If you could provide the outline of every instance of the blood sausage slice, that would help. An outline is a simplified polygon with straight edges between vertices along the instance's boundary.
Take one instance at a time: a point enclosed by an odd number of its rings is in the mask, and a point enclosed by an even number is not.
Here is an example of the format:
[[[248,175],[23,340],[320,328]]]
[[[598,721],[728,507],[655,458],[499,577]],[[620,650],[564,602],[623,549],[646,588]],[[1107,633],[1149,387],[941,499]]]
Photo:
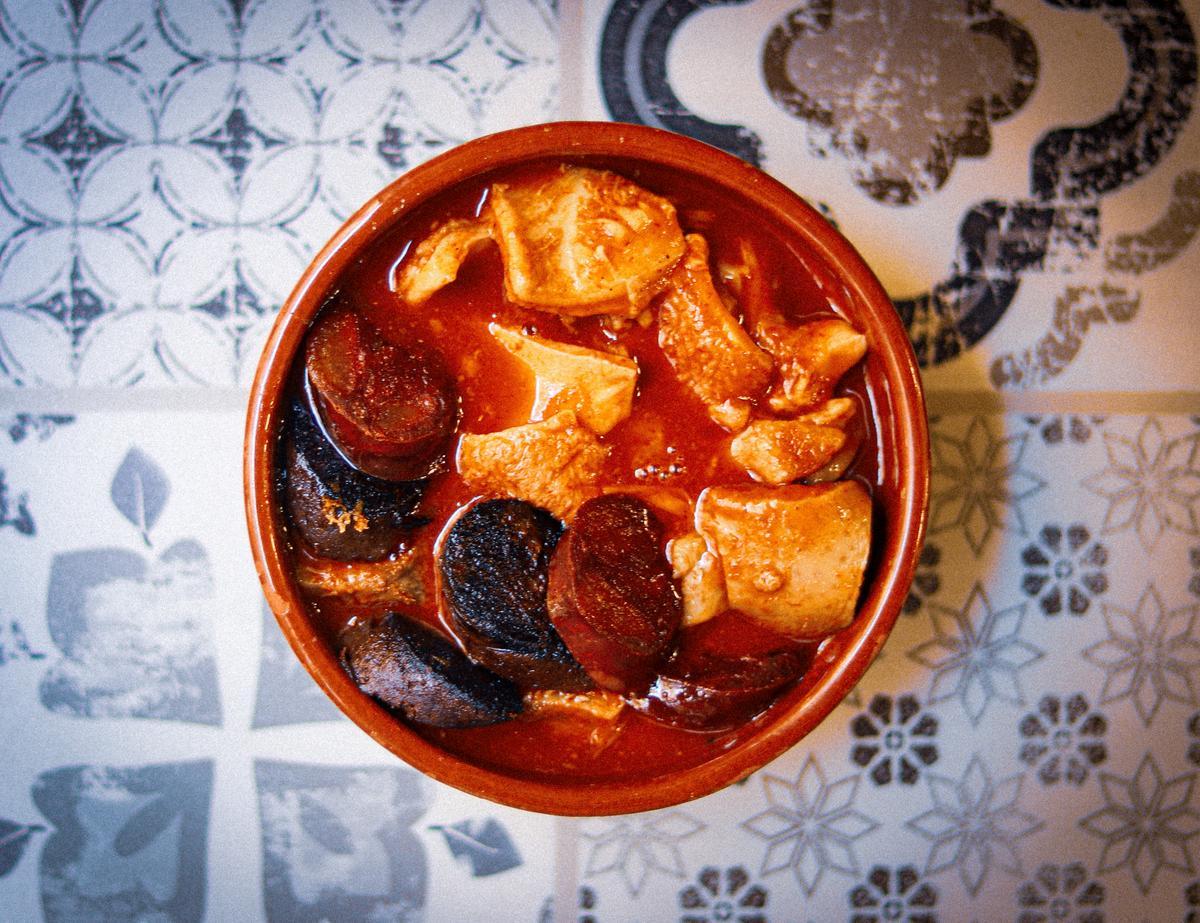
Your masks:
[[[440,551],[439,562],[443,591],[456,631],[473,658],[521,686],[576,691],[589,689],[592,685],[551,624],[546,607],[548,564],[562,531],[562,525],[548,513],[520,500],[502,499],[478,503],[459,517],[447,534]]]
[[[357,623],[344,633],[342,658],[347,671],[363,691],[414,723],[445,728],[459,728],[492,724],[509,719],[522,710],[522,698],[516,686],[470,660],[446,638],[418,621],[395,613],[388,613],[380,620]]]
[[[347,463],[318,428],[304,400],[297,398],[289,404],[284,429],[281,490],[290,522],[300,536],[318,555],[340,561],[379,561],[399,550],[410,531],[424,522],[414,513],[422,497],[425,481],[390,482],[365,474]]]

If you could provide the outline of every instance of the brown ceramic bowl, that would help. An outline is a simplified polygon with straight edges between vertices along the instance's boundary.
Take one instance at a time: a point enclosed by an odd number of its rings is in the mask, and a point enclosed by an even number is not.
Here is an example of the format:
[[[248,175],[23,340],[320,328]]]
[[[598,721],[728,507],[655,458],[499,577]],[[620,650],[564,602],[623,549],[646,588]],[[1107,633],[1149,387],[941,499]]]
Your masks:
[[[521,128],[466,143],[406,173],[365,204],[320,251],[283,307],[264,350],[251,391],[245,445],[245,497],[252,551],[267,599],[295,653],[323,689],[350,718],[388,750],[431,777],[475,795],[525,809],[563,815],[603,815],[654,809],[703,796],[741,779],[786,751],[813,730],[854,687],[888,636],[910,584],[923,536],[928,490],[928,436],[919,372],[904,329],[880,283],[849,243],[809,205],[777,181],[736,158],[691,139],[650,128],[611,123],[566,123]],[[850,626],[825,641],[808,673],[759,717],[733,747],[687,770],[584,784],[570,777],[536,778],[467,761],[430,742],[360,691],[340,666],[337,653],[318,629],[296,585],[274,477],[278,430],[288,374],[312,319],[341,277],[390,227],[430,200],[463,183],[480,183],[486,174],[542,158],[612,167],[653,189],[652,177],[665,175],[740,201],[773,233],[840,284],[843,314],[870,339],[861,380],[873,427],[864,450],[871,472],[875,516],[872,556],[856,618]]]

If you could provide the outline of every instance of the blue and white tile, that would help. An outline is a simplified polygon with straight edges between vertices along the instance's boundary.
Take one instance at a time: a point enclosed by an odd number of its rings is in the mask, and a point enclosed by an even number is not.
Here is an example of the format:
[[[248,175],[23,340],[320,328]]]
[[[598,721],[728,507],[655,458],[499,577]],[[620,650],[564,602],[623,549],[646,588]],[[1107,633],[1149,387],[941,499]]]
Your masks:
[[[404,170],[470,137],[554,116],[557,73],[557,22],[553,6],[541,1],[416,3],[262,0],[256,3],[105,0],[90,4],[7,4],[0,39],[9,65],[0,88],[0,235],[0,381],[11,387],[100,387],[246,385],[275,312],[315,250],[364,200]]]

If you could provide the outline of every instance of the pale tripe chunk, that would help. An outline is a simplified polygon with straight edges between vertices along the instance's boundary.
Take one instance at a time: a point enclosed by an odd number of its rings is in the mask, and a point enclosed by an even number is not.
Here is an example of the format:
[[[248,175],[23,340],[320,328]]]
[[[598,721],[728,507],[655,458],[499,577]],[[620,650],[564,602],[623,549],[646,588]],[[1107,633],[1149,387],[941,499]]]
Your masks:
[[[668,557],[672,565],[673,577],[680,582],[680,592],[683,610],[682,625],[689,626],[699,624],[720,614],[729,608],[720,561],[701,536],[695,533],[690,533],[672,540],[667,547]]]
[[[589,429],[580,423],[573,411],[565,410],[543,421],[514,427],[488,434],[464,434],[460,439],[456,461],[460,477],[473,488],[491,494],[520,499],[547,510],[560,519],[567,520],[583,502],[599,493],[598,480],[608,450]]]
[[[707,488],[698,498],[696,517],[697,530],[718,553],[730,606],[773,630],[797,638],[819,638],[846,627],[853,619],[867,561],[870,542],[871,501],[867,492],[856,480],[823,484],[774,487],[755,485]]]
[[[420,553],[417,548],[406,548],[390,559],[377,562],[341,561],[303,556],[298,561],[296,573],[300,586],[309,593],[319,596],[343,596],[358,602],[388,603],[394,605],[422,604],[425,599],[425,589],[421,574]]]
[[[409,304],[418,305],[424,303],[438,290],[455,280],[464,260],[482,243],[493,238],[492,221],[486,217],[472,219],[452,219],[439,225],[425,238],[418,243],[411,254],[404,262],[394,286],[396,293]]]
[[[534,403],[530,413],[531,419],[537,420],[564,410],[573,410],[581,422],[598,435],[605,434],[630,415],[638,377],[638,363],[626,357],[528,335],[492,322],[487,329],[499,343],[533,373],[536,383]]]
[[[598,690],[586,692],[567,692],[551,689],[532,689],[524,692],[523,699],[525,714],[530,717],[544,717],[550,715],[567,715],[607,722],[614,721],[625,707],[625,702],[620,694],[604,690]]]
[[[757,481],[774,485],[790,483],[818,471],[829,463],[847,443],[846,426],[854,415],[856,404],[850,398],[835,398],[820,407],[817,411],[788,420],[754,420],[730,442],[730,455]]]
[[[838,380],[866,354],[867,338],[840,318],[825,318],[793,326],[781,322],[760,324],[757,329],[758,342],[775,358],[779,372],[779,379],[772,388],[768,397],[771,409],[780,414],[790,414],[819,404],[829,399]]]
[[[769,383],[773,368],[772,357],[758,347],[727,308],[714,287],[709,266],[708,244],[701,235],[689,234],[686,239],[687,252],[671,276],[669,285],[658,311],[658,342],[680,380],[706,405],[711,418],[730,431],[739,430],[748,423],[752,401],[764,391]]]
[[[605,314],[634,318],[661,289],[667,275],[684,252],[683,236],[673,204],[612,172],[567,165],[546,178],[525,182],[492,184],[490,205],[503,262],[506,292],[511,301],[556,313],[580,316]]]

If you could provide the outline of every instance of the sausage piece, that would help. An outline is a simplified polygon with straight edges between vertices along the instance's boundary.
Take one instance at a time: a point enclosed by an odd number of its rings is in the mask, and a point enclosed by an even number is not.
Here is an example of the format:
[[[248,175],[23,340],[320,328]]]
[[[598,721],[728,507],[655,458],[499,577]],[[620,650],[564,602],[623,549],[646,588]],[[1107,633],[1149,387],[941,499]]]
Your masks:
[[[368,474],[390,480],[412,480],[425,477],[444,468],[446,450],[458,420],[458,396],[454,380],[434,352],[417,346],[410,350],[386,339],[372,324],[347,307],[338,307],[321,315],[311,329],[305,348],[305,370],[315,406],[334,444],[352,464]]]
[[[796,681],[810,665],[817,645],[794,640],[768,629],[732,610],[683,632],[677,649],[645,695],[628,701],[632,707],[659,722],[696,731],[718,731],[740,726],[766,708],[782,690]]]
[[[319,556],[342,561],[380,561],[400,548],[409,532],[424,522],[415,512],[423,493],[425,481],[391,482],[367,475],[349,465],[322,434],[303,399],[298,397],[289,404],[284,425],[279,487],[290,522],[298,534]]]
[[[456,520],[444,539],[438,560],[444,594],[456,632],[473,658],[524,688],[549,688],[575,692],[591,689],[593,684],[559,637],[546,612],[547,570],[551,554],[562,532],[562,524],[547,512],[521,500],[498,499],[477,503]]]
[[[600,687],[618,692],[645,689],[669,648],[682,617],[682,604],[662,548],[661,527],[649,507],[641,500],[628,495],[612,493],[589,500],[581,506],[556,551],[550,567],[548,603],[550,617],[571,652]]]
[[[471,727],[499,723],[522,711],[522,696],[513,684],[471,661],[446,638],[418,621],[396,613],[387,613],[381,620],[358,622],[343,633],[342,663],[351,677],[362,690],[414,723],[444,728]]]

